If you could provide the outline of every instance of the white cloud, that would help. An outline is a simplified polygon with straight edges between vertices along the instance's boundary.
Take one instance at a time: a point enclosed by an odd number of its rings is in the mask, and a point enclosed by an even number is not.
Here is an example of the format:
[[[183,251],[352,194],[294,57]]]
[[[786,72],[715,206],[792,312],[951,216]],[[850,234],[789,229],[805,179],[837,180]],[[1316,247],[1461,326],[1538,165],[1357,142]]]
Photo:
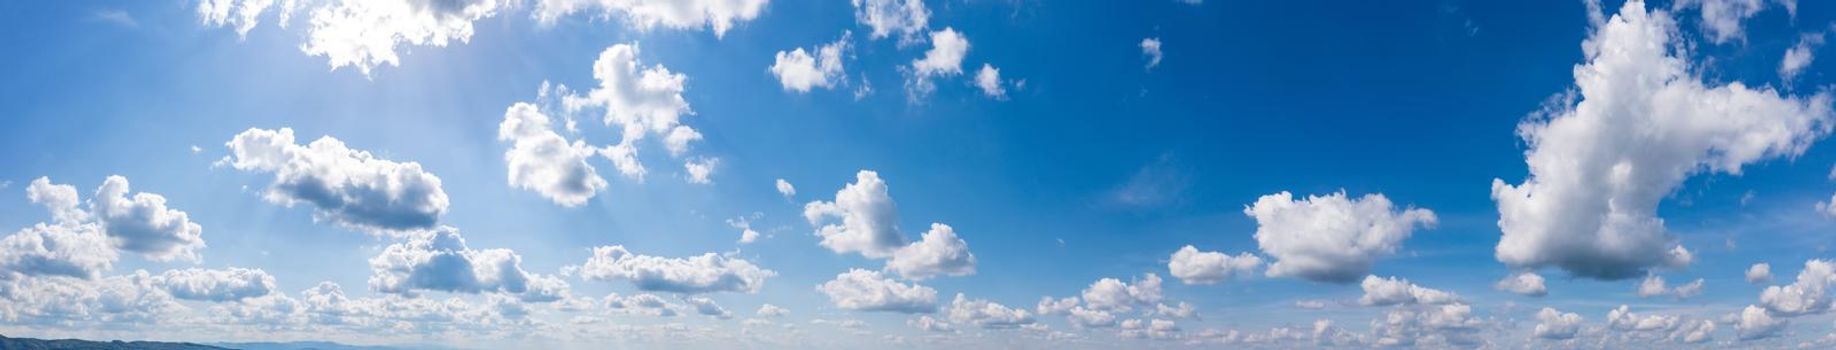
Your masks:
[[[1201,252],[1191,245],[1186,245],[1171,255],[1168,265],[1169,273],[1186,284],[1216,284],[1230,279],[1239,274],[1250,274],[1264,263],[1261,258],[1249,253],[1242,253],[1236,256],[1232,256],[1217,252]]]
[[[554,130],[549,117],[532,104],[519,102],[508,108],[499,127],[498,140],[512,142],[512,147],[504,153],[510,184],[515,187],[536,192],[559,205],[570,207],[582,205],[607,186],[608,182],[598,175],[596,168],[587,163],[587,159],[599,151],[579,140],[570,142]]]
[[[1676,287],[1671,291],[1677,299],[1688,299],[1700,295],[1703,289],[1705,281],[1704,279],[1699,278],[1694,281]]]
[[[720,163],[719,158],[702,157],[688,160],[684,164],[685,170],[687,174],[686,180],[690,183],[697,184],[712,184],[711,177]]]
[[[1111,312],[1078,306],[1067,310],[1067,320],[1075,326],[1083,328],[1100,328],[1115,327],[1117,324],[1117,317]]]
[[[1006,99],[1006,91],[1004,87],[1004,83],[1001,79],[999,69],[985,63],[977,73],[974,80],[977,87],[982,91],[985,96],[996,99]]]
[[[453,41],[468,42],[473,33],[473,22],[490,17],[510,6],[509,0],[470,0],[430,2],[395,0],[367,1],[344,0],[311,8],[307,42],[300,47],[306,54],[326,57],[333,69],[352,65],[368,76],[373,67],[384,64],[399,65],[398,45],[423,45],[442,47]]]
[[[762,213],[755,213],[751,216],[742,216],[727,220],[727,223],[733,228],[741,230],[740,238],[737,242],[741,244],[749,244],[755,242],[761,237],[760,233],[751,227],[751,221],[756,219],[762,217]]]
[[[970,43],[963,35],[952,28],[948,27],[930,34],[931,47],[922,58],[913,60],[908,69],[909,75],[907,82],[908,98],[914,101],[921,100],[935,90],[933,79],[937,77],[951,77],[963,74],[962,62],[970,48]]]
[[[159,286],[178,299],[213,301],[235,301],[264,296],[278,292],[274,278],[261,269],[232,268],[217,270],[192,268],[181,270],[169,270],[153,278],[153,284]]]
[[[1299,308],[1317,310],[1326,308],[1327,304],[1326,301],[1320,300],[1298,300],[1294,302],[1294,306]]]
[[[927,315],[920,315],[919,317],[909,320],[908,324],[917,329],[928,332],[945,333],[951,333],[955,332],[955,328],[949,323]]]
[[[1155,38],[1146,38],[1141,41],[1139,45],[1142,55],[1146,57],[1147,61],[1145,68],[1150,70],[1158,66],[1163,58],[1162,43],[1156,36]]]
[[[1672,10],[1680,12],[1687,9],[1696,8],[1700,10],[1700,25],[1702,29],[1713,42],[1718,44],[1739,39],[1744,41],[1744,30],[1742,26],[1743,21],[1755,16],[1762,10],[1766,8],[1766,2],[1771,0],[1680,0],[1672,3]],[[1795,2],[1788,6],[1795,14]]]
[[[1770,264],[1768,263],[1756,263],[1749,268],[1745,273],[1745,279],[1747,282],[1757,284],[1770,282],[1773,278],[1771,273]]]
[[[836,193],[834,202],[816,201],[806,204],[803,212],[806,219],[811,225],[820,225],[815,234],[823,239],[819,243],[837,253],[857,252],[869,258],[884,258],[892,256],[905,243],[905,239],[897,228],[898,216],[893,202],[889,195],[887,186],[874,171],[862,170],[856,174],[856,181],[847,185]],[[842,222],[825,224],[827,218],[840,218]]]
[[[1121,330],[1118,335],[1125,338],[1177,339],[1178,333],[1183,330],[1178,327],[1176,322],[1171,320],[1159,319],[1144,320],[1138,319],[1124,320],[1121,324]]]
[[[1506,277],[1495,283],[1494,288],[1500,290],[1527,296],[1539,297],[1547,295],[1547,290],[1545,286],[1545,279],[1541,276],[1533,272],[1519,272]]]
[[[672,304],[660,297],[653,294],[641,294],[625,297],[612,293],[603,298],[601,303],[609,309],[622,313],[658,317],[675,317],[678,313],[679,305]]]
[[[154,284],[154,277],[142,269],[130,274],[89,279],[66,278],[62,277],[21,279],[4,284],[0,291],[0,317],[10,325],[43,325],[60,324],[66,327],[93,327],[131,325],[150,325],[160,323],[169,315],[186,313],[189,309],[175,301],[172,296]]]
[[[369,261],[373,272],[369,280],[370,287],[378,292],[412,295],[421,290],[463,293],[475,293],[499,291],[510,293],[523,293],[528,291],[532,275],[521,268],[521,257],[509,249],[470,249],[456,229],[451,227],[441,227],[436,229],[409,233],[405,240],[390,245]]]
[[[1650,275],[1637,286],[1636,293],[1641,298],[1664,295],[1672,295],[1680,299],[1686,299],[1694,296],[1700,293],[1704,283],[1704,279],[1698,279],[1690,283],[1678,286],[1674,288],[1668,287],[1666,282],[1662,277],[1655,275]]]
[[[1402,279],[1392,278],[1380,278],[1376,276],[1366,276],[1361,283],[1364,294],[1359,300],[1360,305],[1373,306],[1406,305],[1423,304],[1437,305],[1455,303],[1460,299],[1457,295],[1439,290],[1419,286]]]
[[[641,52],[637,43],[613,45],[602,51],[594,63],[593,76],[601,85],[580,95],[562,94],[562,104],[569,113],[579,112],[590,108],[604,110],[603,122],[607,125],[622,128],[620,143],[601,149],[601,154],[614,162],[615,167],[625,176],[641,180],[646,171],[636,157],[636,143],[651,135],[663,136],[664,146],[671,156],[680,156],[687,151],[690,143],[703,137],[691,127],[681,124],[681,116],[694,114],[682,93],[686,90],[687,75],[672,72],[660,64],[646,67],[637,55]]]
[[[831,88],[846,81],[843,60],[850,49],[851,32],[844,31],[843,35],[837,41],[817,47],[807,52],[804,48],[796,48],[791,51],[778,51],[775,55],[774,64],[768,69],[779,81],[785,90],[802,93],[817,88]],[[815,52],[815,56],[811,56],[811,51]]]
[[[415,162],[396,162],[375,157],[370,152],[351,149],[337,139],[327,136],[304,146],[296,144],[293,129],[268,130],[252,128],[237,135],[226,144],[233,154],[220,162],[240,170],[272,173],[276,177],[268,188],[266,198],[272,202],[289,206],[302,202],[315,205],[319,217],[344,225],[372,232],[432,228],[439,217],[445,213],[449,203],[438,176],[425,171]]]
[[[1175,306],[1169,306],[1166,304],[1156,304],[1154,314],[1179,319],[1185,319],[1196,318],[1198,314],[1195,306],[1186,302],[1180,302]]]
[[[1588,61],[1573,70],[1578,94],[1552,105],[1519,126],[1519,134],[1531,146],[1525,158],[1532,175],[1518,186],[1494,179],[1492,195],[1499,208],[1502,237],[1495,254],[1500,261],[1517,268],[1555,266],[1581,277],[1604,279],[1632,278],[1651,268],[1685,266],[1689,256],[1656,215],[1657,205],[1692,175],[1703,172],[1739,174],[1744,165],[1767,159],[1797,155],[1829,130],[1831,96],[1824,92],[1809,98],[1782,97],[1770,88],[1752,89],[1740,83],[1709,87],[1690,72],[1686,57],[1673,55],[1675,23],[1662,12],[1648,13],[1641,1],[1630,1],[1583,44]]]
[[[1254,236],[1263,252],[1275,259],[1266,272],[1270,276],[1291,276],[1314,281],[1348,283],[1368,274],[1376,258],[1394,253],[1418,226],[1431,227],[1438,221],[1431,210],[1409,207],[1397,211],[1388,198],[1380,194],[1369,194],[1354,200],[1342,192],[1296,200],[1286,191],[1260,197],[1255,203],[1244,210],[1245,214],[1255,219],[1259,226]]]
[[[1372,321],[1372,331],[1375,345],[1389,347],[1433,343],[1442,343],[1449,347],[1473,347],[1482,341],[1476,338],[1476,332],[1484,325],[1482,321],[1473,317],[1471,308],[1468,304],[1453,303],[1435,306],[1393,308],[1384,315]]]
[[[1567,313],[1545,307],[1538,312],[1535,316],[1538,322],[1533,329],[1533,335],[1539,338],[1550,339],[1571,339],[1578,333],[1584,320],[1580,315],[1573,313]]]
[[[947,310],[947,316],[951,321],[962,324],[971,324],[990,329],[1010,329],[1036,322],[1031,313],[1024,309],[1010,308],[1000,304],[980,299],[969,299],[959,292]]]
[[[1607,317],[1607,324],[1609,328],[1622,331],[1671,331],[1682,325],[1681,317],[1676,316],[1656,315],[1641,315],[1630,312],[1629,306],[1623,305],[1609,311]]]
[[[66,276],[87,279],[96,278],[103,271],[110,269],[118,258],[118,252],[109,244],[109,238],[94,224],[61,224],[50,225],[41,222],[0,239],[0,281],[27,276]]]
[[[1071,297],[1056,299],[1049,296],[1045,296],[1036,304],[1035,312],[1042,315],[1052,315],[1065,313],[1078,305],[1081,300],[1077,297]]]
[[[1789,80],[1798,75],[1802,70],[1810,65],[1814,59],[1814,53],[1816,48],[1824,43],[1824,34],[1819,32],[1803,34],[1797,43],[1785,52],[1778,71],[1783,80]]]
[[[1808,260],[1794,283],[1782,286],[1770,286],[1763,290],[1760,296],[1760,304],[1769,311],[1784,316],[1793,316],[1827,312],[1831,307],[1831,302],[1825,290],[1832,283],[1836,283],[1836,265],[1827,260]]]
[[[1636,295],[1642,298],[1666,294],[1670,292],[1663,278],[1656,275],[1650,275],[1639,284],[1636,290]]]
[[[709,316],[721,319],[727,319],[731,318],[732,314],[724,308],[711,299],[703,297],[688,297],[683,300],[694,309],[697,313],[705,316]]]
[[[754,293],[761,289],[766,280],[776,276],[776,272],[761,268],[748,261],[711,253],[685,258],[670,258],[633,254],[621,245],[594,247],[593,256],[579,269],[582,277],[597,280],[620,279],[630,280],[639,290],[694,294],[717,292],[735,292]]]
[[[938,223],[933,223],[929,231],[923,234],[921,240],[896,250],[886,264],[887,270],[894,272],[908,279],[922,280],[941,275],[956,276],[973,275],[976,271],[976,258],[969,250],[967,243],[956,235],[952,227]]]
[[[278,26],[286,28],[295,12],[305,11],[309,17],[305,35],[306,41],[299,48],[309,55],[326,57],[333,69],[353,65],[366,75],[375,67],[385,64],[400,65],[398,46],[406,45],[443,47],[454,41],[468,42],[474,31],[474,22],[494,16],[512,5],[510,0],[468,0],[432,2],[408,0],[376,0],[372,1],[334,0],[316,1],[276,0],[200,0],[196,12],[202,23],[212,27],[233,26],[240,37],[244,36],[257,25],[266,12],[277,12]]]
[[[777,317],[786,315],[790,313],[789,310],[770,304],[764,304],[754,313],[758,316],[767,317]]]
[[[91,213],[102,225],[116,247],[126,251],[139,253],[152,259],[162,261],[182,260],[197,261],[201,259],[196,251],[204,248],[205,244],[201,237],[202,226],[190,221],[187,213],[166,207],[166,198],[160,195],[142,192],[129,197],[130,187],[128,180],[120,176],[109,176],[98,189],[91,203]]]
[[[122,176],[109,176],[97,189],[86,210],[81,207],[81,199],[72,185],[52,184],[46,176],[35,179],[27,189],[27,198],[51,211],[54,224],[40,223],[6,238],[4,242],[5,252],[0,252],[0,264],[13,266],[28,274],[47,274],[91,278],[109,266],[117,257],[117,250],[137,253],[153,261],[200,261],[199,251],[206,246],[201,235],[202,227],[190,220],[188,213],[167,207],[165,198],[161,195],[142,192],[129,196],[130,182]]]
[[[244,36],[258,24],[260,16],[270,7],[274,5],[274,0],[199,0],[196,12],[202,24],[213,26],[233,26],[240,36]]]
[[[781,178],[775,180],[775,187],[778,193],[787,198],[793,197],[796,193],[795,187],[789,182]]]
[[[915,314],[920,313],[931,313],[937,310],[937,291],[929,287],[915,284],[904,284],[883,276],[879,272],[852,268],[849,272],[838,274],[835,279],[819,285],[816,289],[829,297],[835,306],[845,309],[864,311],[884,311]]]
[[[930,12],[925,6],[923,0],[852,0],[856,21],[871,28],[869,36],[872,39],[886,38],[894,34],[900,35],[901,42],[917,41],[917,35],[927,28]]]
[[[533,15],[540,23],[553,24],[557,19],[576,13],[585,12],[604,17],[621,16],[628,26],[645,30],[656,27],[688,29],[710,28],[718,38],[739,23],[757,18],[770,0],[537,0]]]
[[[1736,319],[1735,328],[1738,338],[1744,340],[1760,339],[1775,336],[1788,325],[1789,321],[1773,318],[1766,310],[1756,306],[1749,305],[1739,313]]]
[[[1158,275],[1150,273],[1130,283],[1124,283],[1114,278],[1105,278],[1098,280],[1082,291],[1081,296],[1086,305],[1098,310],[1115,311],[1128,311],[1137,306],[1146,306],[1158,303],[1162,300],[1162,280]]]

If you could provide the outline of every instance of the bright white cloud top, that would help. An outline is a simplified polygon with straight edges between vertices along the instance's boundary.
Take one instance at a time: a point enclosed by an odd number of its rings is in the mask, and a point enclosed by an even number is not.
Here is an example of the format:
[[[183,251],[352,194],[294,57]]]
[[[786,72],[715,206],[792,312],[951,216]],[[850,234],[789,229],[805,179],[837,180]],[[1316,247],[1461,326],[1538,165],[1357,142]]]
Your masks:
[[[1377,259],[1396,252],[1417,227],[1431,227],[1437,223],[1437,218],[1431,210],[1416,208],[1395,208],[1388,198],[1380,194],[1369,194],[1354,199],[1341,192],[1295,200],[1288,191],[1263,196],[1243,211],[1259,225],[1254,237],[1262,251],[1274,259],[1267,271],[1268,276],[1289,276],[1322,282],[1349,283],[1367,275]]]
[[[1689,61],[1672,52],[1678,31],[1666,13],[1648,11],[1641,1],[1629,2],[1584,43],[1588,61],[1574,68],[1575,94],[1519,125],[1519,133],[1531,148],[1525,153],[1531,176],[1516,186],[1496,179],[1491,188],[1500,213],[1499,228],[1504,233],[1495,253],[1499,261],[1518,268],[1557,267],[1577,276],[1602,279],[1628,279],[1653,268],[1688,266],[1693,256],[1667,229],[1657,213],[1659,203],[1693,175],[1721,173],[1739,175],[1746,164],[1801,154],[1813,142],[1828,134],[1833,113],[1828,92],[1804,97],[1785,96],[1770,88],[1752,88],[1737,82],[1724,85],[1706,83],[1688,69]]]
[[[314,205],[318,217],[346,226],[372,232],[391,232],[431,228],[448,209],[449,200],[439,177],[424,170],[417,162],[398,162],[380,158],[367,151],[352,149],[336,138],[325,136],[305,145],[296,144],[293,129],[283,128],[278,130],[250,129],[238,134],[226,144],[232,153],[219,162],[238,170],[272,174],[274,178],[264,197],[274,203],[290,206],[302,203]]]

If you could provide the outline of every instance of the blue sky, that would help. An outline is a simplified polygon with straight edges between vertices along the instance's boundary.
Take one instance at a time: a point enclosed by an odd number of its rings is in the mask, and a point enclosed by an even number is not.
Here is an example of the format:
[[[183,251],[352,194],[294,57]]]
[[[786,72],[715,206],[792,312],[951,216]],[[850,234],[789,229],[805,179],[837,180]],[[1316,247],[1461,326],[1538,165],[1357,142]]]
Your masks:
[[[1152,1],[1094,4],[1017,1],[297,1],[12,2],[0,5],[3,79],[0,84],[0,226],[12,227],[0,251],[0,333],[14,336],[201,341],[310,339],[372,344],[842,348],[888,343],[914,348],[1446,347],[1557,348],[1830,346],[1831,218],[1831,98],[1823,42],[1836,18],[1830,3],[1789,1],[1516,2],[1454,1],[1332,2]],[[1532,274],[1537,283],[1506,286],[1499,281]],[[687,164],[713,164],[698,176]],[[1770,276],[1748,275],[1761,262]]]

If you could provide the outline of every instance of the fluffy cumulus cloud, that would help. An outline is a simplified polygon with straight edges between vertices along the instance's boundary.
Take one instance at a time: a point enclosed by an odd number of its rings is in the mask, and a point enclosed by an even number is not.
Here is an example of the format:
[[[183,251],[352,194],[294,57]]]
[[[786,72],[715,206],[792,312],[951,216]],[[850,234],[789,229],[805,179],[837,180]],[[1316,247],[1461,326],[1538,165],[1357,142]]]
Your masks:
[[[646,67],[639,58],[640,49],[636,43],[614,45],[602,51],[594,63],[593,75],[600,85],[582,94],[563,93],[562,103],[568,113],[575,113],[590,110],[602,110],[604,124],[621,128],[621,138],[618,144],[601,149],[600,153],[613,162],[620,173],[630,178],[641,180],[648,170],[637,160],[637,142],[653,135],[661,137],[665,148],[673,156],[680,156],[688,150],[689,144],[702,138],[699,132],[681,122],[682,116],[694,114],[683,95],[688,77],[683,74],[673,72],[660,64]]]
[[[293,130],[289,128],[273,130],[251,128],[237,135],[225,145],[233,152],[220,162],[240,170],[274,174],[274,179],[265,194],[269,201],[289,206],[306,202],[317,208],[318,217],[351,227],[373,232],[432,228],[447,210],[449,203],[440,178],[424,170],[417,162],[397,162],[379,158],[368,152],[349,148],[342,142],[327,135],[305,145],[296,144]]]
[[[597,280],[621,279],[628,280],[641,290],[693,294],[716,292],[733,292],[754,293],[761,289],[766,280],[776,276],[776,272],[762,268],[746,260],[711,253],[685,258],[670,258],[635,254],[620,246],[604,246],[593,249],[593,256],[578,270],[582,277]]]
[[[1494,288],[1500,290],[1527,296],[1540,297],[1547,294],[1547,289],[1545,285],[1545,279],[1540,275],[1533,272],[1520,272],[1508,276],[1494,284]]]
[[[769,0],[540,0],[528,2],[513,0],[369,0],[199,0],[195,11],[202,24],[213,27],[231,27],[242,37],[272,13],[279,28],[288,28],[296,14],[306,17],[304,39],[299,48],[306,54],[325,57],[333,69],[351,66],[368,75],[376,66],[400,64],[404,46],[442,47],[455,42],[468,43],[474,33],[475,22],[513,10],[523,3],[533,3],[532,16],[541,23],[550,24],[563,17],[578,13],[587,13],[602,17],[620,16],[630,27],[644,29],[663,27],[685,29],[710,28],[718,37],[739,23],[759,17]]]
[[[1831,301],[1826,292],[1830,284],[1836,283],[1836,264],[1826,260],[1810,260],[1805,263],[1804,269],[1800,271],[1795,281],[1791,284],[1779,286],[1769,286],[1760,293],[1760,305],[1767,311],[1786,316],[1793,316],[1827,312],[1831,307]]]
[[[1271,276],[1289,276],[1316,281],[1339,283],[1350,283],[1368,274],[1376,259],[1394,253],[1418,226],[1431,227],[1438,221],[1431,210],[1415,208],[1396,209],[1389,199],[1380,194],[1370,194],[1354,199],[1341,192],[1295,200],[1288,191],[1264,196],[1244,210],[1245,214],[1255,219],[1259,226],[1254,236],[1263,252],[1275,259],[1266,272]]]
[[[708,316],[720,319],[727,319],[731,318],[732,314],[724,308],[711,299],[704,297],[689,297],[684,299],[684,302],[694,309],[697,314]]]
[[[1639,284],[1635,292],[1639,297],[1649,297],[1665,295],[1672,295],[1679,299],[1686,299],[1698,295],[1701,291],[1705,282],[1703,279],[1698,279],[1692,282],[1682,285],[1674,287],[1669,287],[1667,283],[1662,277],[1655,275],[1649,276]]]
[[[688,183],[697,184],[712,184],[711,177],[720,164],[720,159],[708,157],[699,157],[701,158],[690,159],[684,162],[685,179]]]
[[[1448,292],[1419,286],[1402,279],[1394,278],[1382,278],[1375,276],[1366,276],[1360,285],[1365,294],[1358,300],[1360,304],[1370,306],[1406,305],[1423,304],[1437,305],[1454,303],[1459,300],[1458,296]]]
[[[596,168],[586,161],[599,150],[579,140],[571,141],[554,130],[552,120],[534,104],[518,102],[508,108],[499,127],[498,140],[513,144],[504,154],[510,186],[535,192],[560,205],[571,207],[583,204],[608,185],[607,181],[598,175]]]
[[[1162,280],[1158,275],[1150,273],[1130,283],[1126,283],[1114,278],[1104,278],[1094,282],[1081,292],[1083,302],[1092,309],[1108,311],[1128,311],[1140,306],[1150,306],[1158,303],[1163,299],[1162,286]]]
[[[855,181],[836,192],[834,201],[814,201],[806,204],[803,213],[806,220],[817,227],[815,234],[822,239],[819,244],[837,253],[857,253],[872,259],[887,259],[886,269],[909,279],[921,280],[939,276],[963,276],[975,274],[976,259],[965,241],[959,237],[951,226],[935,222],[916,242],[909,242],[897,227],[898,215],[886,184],[875,171],[863,170],[857,173]]]
[[[442,47],[454,42],[468,42],[474,31],[474,22],[491,17],[509,8],[513,2],[508,0],[467,0],[451,1],[395,0],[359,1],[345,0],[294,0],[277,2],[272,0],[203,0],[198,2],[197,13],[202,23],[208,26],[231,26],[242,36],[254,28],[267,13],[276,13],[280,26],[285,28],[297,12],[308,16],[304,42],[300,47],[306,54],[326,57],[333,69],[352,66],[368,75],[373,68],[384,64],[400,65],[399,45]]]
[[[890,257],[905,244],[905,238],[897,228],[898,217],[894,203],[890,197],[886,184],[875,171],[863,170],[856,174],[856,181],[847,185],[836,193],[834,201],[817,201],[806,204],[803,213],[807,221],[814,225],[820,225],[815,234],[822,239],[819,244],[837,253],[857,252],[869,258],[881,258]],[[831,222],[832,217],[840,219],[839,223]]]
[[[1240,274],[1250,274],[1264,263],[1261,258],[1249,253],[1243,253],[1233,256],[1218,252],[1210,252],[1200,251],[1193,246],[1187,245],[1174,253],[1170,258],[1168,268],[1171,275],[1179,279],[1186,284],[1214,284],[1222,282]]]
[[[276,282],[272,276],[260,269],[233,268],[218,270],[192,268],[180,270],[169,270],[153,278],[153,284],[162,288],[174,297],[180,299],[210,301],[234,301],[265,296],[276,292]]]
[[[769,304],[763,304],[756,310],[755,315],[763,317],[778,317],[787,315],[791,312],[784,308]]]
[[[902,43],[917,40],[917,35],[927,29],[931,13],[926,7],[923,0],[851,0],[852,4],[855,9],[855,18],[857,22],[870,28],[869,37],[875,39],[898,35]]]
[[[129,274],[88,279],[62,278],[34,278],[20,280],[5,284],[0,290],[0,320],[4,320],[10,325],[42,325],[59,324],[84,327],[119,326],[126,324],[146,325],[160,323],[167,316],[186,313],[190,309],[178,302],[155,283],[155,277],[142,269]]]
[[[1766,338],[1776,336],[1788,325],[1789,321],[1772,317],[1766,309],[1750,305],[1735,315],[1735,327],[1737,338],[1744,340],[1750,340]]]
[[[1608,312],[1606,329],[1624,334],[1631,341],[1649,341],[1666,340],[1692,344],[1706,342],[1712,339],[1716,326],[1714,321],[1690,318],[1677,315],[1639,314],[1631,312],[1629,306],[1623,305]]]
[[[959,292],[946,310],[948,319],[959,324],[974,325],[991,329],[1004,329],[1015,328],[1025,325],[1032,324],[1036,321],[1030,312],[1022,308],[1012,308],[996,303],[980,299],[969,299]]]
[[[553,295],[554,291],[532,290],[530,286],[547,287],[565,287],[565,284],[532,284],[531,281],[542,278],[525,271],[521,265],[522,257],[508,249],[471,249],[455,228],[442,227],[434,230],[412,232],[405,240],[390,245],[369,261],[374,274],[369,279],[370,288],[380,292],[411,295],[423,290],[463,293],[498,292],[511,293],[529,293],[536,296]]]
[[[1769,263],[1758,263],[1751,266],[1745,273],[1745,280],[1750,283],[1766,283],[1771,281],[1773,277],[1772,276],[1770,265]]]
[[[839,274],[832,280],[817,286],[818,291],[828,296],[835,306],[845,309],[864,311],[882,311],[914,314],[935,312],[938,308],[937,291],[924,285],[900,283],[875,271],[859,269],[852,269],[847,272]]]
[[[999,69],[989,64],[984,64],[977,73],[974,78],[975,85],[982,91],[985,96],[999,100],[1006,98],[1006,90],[1004,85],[1007,85],[1002,80]]]
[[[959,32],[948,27],[930,33],[931,48],[925,52],[923,57],[913,60],[907,68],[909,76],[906,83],[908,96],[913,101],[921,100],[935,90],[934,78],[959,76],[963,74],[962,63],[970,47],[969,41]]]
[[[165,198],[161,195],[142,192],[129,197],[130,187],[127,179],[120,176],[109,176],[98,189],[90,205],[90,213],[102,226],[116,247],[124,251],[135,252],[156,260],[199,260],[197,251],[205,246],[201,236],[202,226],[190,221],[187,213],[167,207]]]
[[[1372,321],[1372,343],[1379,346],[1390,347],[1430,346],[1449,347],[1473,347],[1483,342],[1478,337],[1478,331],[1485,325],[1483,321],[1473,316],[1471,305],[1454,303],[1450,304],[1420,307],[1403,307],[1391,309],[1379,318]],[[1320,336],[1329,335],[1330,328],[1315,328]],[[1315,340],[1337,341],[1330,337]]]
[[[807,92],[815,88],[830,88],[845,81],[845,75],[843,61],[849,50],[852,33],[845,31],[837,41],[817,47],[807,52],[804,48],[796,48],[791,51],[778,51],[775,55],[774,63],[769,69],[786,91]]]
[[[886,263],[886,269],[909,279],[922,280],[941,275],[960,276],[973,275],[976,271],[976,258],[969,250],[967,243],[956,235],[952,227],[942,224],[934,223],[929,231],[923,234],[921,240],[898,249]]]
[[[1145,38],[1139,44],[1142,54],[1147,60],[1145,68],[1150,70],[1158,66],[1162,60],[1163,56],[1162,47],[1162,42],[1156,37],[1154,38]]]
[[[1533,330],[1533,335],[1538,338],[1549,339],[1571,339],[1580,331],[1584,318],[1577,314],[1564,312],[1551,308],[1545,307],[1535,314],[1537,322]]]
[[[1516,186],[1495,179],[1491,190],[1500,212],[1499,225],[1503,235],[1495,253],[1498,260],[1516,268],[1555,266],[1581,277],[1604,279],[1633,278],[1655,267],[1685,266],[1691,257],[1655,214],[1659,203],[1692,175],[1703,173],[1740,174],[1742,166],[1768,159],[1797,155],[1829,131],[1831,97],[1827,92],[1807,97],[1782,96],[1770,88],[1750,88],[1740,83],[1709,85],[1689,70],[1690,62],[1676,50],[1675,22],[1662,12],[1648,12],[1642,1],[1629,1],[1613,19],[1604,21],[1583,45],[1588,61],[1574,68],[1575,93],[1540,112],[1519,126],[1519,133],[1529,146],[1526,157],[1531,176]]]
[[[164,196],[142,192],[129,196],[130,186],[125,177],[109,176],[98,188],[85,207],[74,186],[53,183],[46,177],[35,178],[26,189],[28,199],[50,211],[52,223],[41,222],[0,239],[0,266],[11,273],[0,273],[0,281],[15,275],[53,275],[86,278],[94,278],[112,266],[122,252],[136,253],[153,261],[198,261],[205,244],[201,236],[202,227],[191,221],[187,213],[168,207]]]
[[[603,17],[620,16],[629,26],[641,29],[660,27],[683,29],[709,28],[718,37],[742,22],[758,18],[770,0],[536,0],[533,16],[542,23],[554,23],[557,19],[576,13],[588,13]]]

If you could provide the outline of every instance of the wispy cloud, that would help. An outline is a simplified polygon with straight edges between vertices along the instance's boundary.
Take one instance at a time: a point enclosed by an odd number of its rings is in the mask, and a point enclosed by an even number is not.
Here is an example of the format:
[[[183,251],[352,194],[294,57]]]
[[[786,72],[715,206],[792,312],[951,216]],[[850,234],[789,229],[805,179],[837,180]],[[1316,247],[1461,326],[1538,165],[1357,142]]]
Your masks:
[[[128,28],[137,28],[139,25],[138,21],[129,13],[124,10],[116,9],[103,9],[95,12],[90,18],[94,21],[108,23]]]

